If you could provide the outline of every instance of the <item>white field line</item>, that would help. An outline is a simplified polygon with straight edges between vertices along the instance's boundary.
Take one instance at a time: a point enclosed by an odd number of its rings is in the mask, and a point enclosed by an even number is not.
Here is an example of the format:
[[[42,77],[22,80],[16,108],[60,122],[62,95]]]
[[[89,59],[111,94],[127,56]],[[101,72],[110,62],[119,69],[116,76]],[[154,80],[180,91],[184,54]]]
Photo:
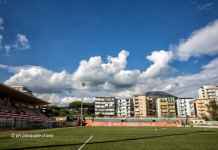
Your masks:
[[[94,136],[90,136],[83,144],[83,145],[80,146],[78,150],[82,150],[83,148]]]

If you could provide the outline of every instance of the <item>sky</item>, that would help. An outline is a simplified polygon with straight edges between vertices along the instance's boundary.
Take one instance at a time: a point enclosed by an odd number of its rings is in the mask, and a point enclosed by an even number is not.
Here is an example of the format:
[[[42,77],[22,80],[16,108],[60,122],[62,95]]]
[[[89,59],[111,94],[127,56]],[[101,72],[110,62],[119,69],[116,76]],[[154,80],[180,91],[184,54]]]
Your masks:
[[[166,1],[156,0],[148,1],[138,0],[134,1],[130,0],[116,0],[106,1],[94,0],[90,1],[86,0],[74,1],[48,0],[0,0],[0,82],[8,85],[21,84],[26,86],[32,90],[37,96],[55,104],[64,104],[76,98],[94,96],[130,96],[136,94],[142,94],[148,91],[160,90],[168,92],[177,96],[196,97],[198,88],[205,84],[218,84],[218,0],[186,0],[180,1],[164,0]],[[85,86],[81,85],[85,82]]]

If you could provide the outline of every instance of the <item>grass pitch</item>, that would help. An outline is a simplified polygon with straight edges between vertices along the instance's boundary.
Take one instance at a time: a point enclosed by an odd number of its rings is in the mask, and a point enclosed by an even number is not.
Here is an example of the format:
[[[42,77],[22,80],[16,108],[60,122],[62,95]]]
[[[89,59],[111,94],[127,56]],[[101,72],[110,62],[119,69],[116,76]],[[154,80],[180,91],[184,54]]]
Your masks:
[[[83,128],[77,127],[79,128],[68,128],[52,129],[40,130],[18,131],[7,131],[0,132],[0,150],[13,149],[26,149],[49,150],[59,150],[57,149],[66,150],[130,150],[218,150],[218,129],[187,128],[168,128],[146,127],[142,128],[124,127],[103,127]],[[33,137],[38,135],[41,135],[45,137]],[[24,136],[22,137],[13,137],[11,136]],[[34,136],[32,137],[26,137],[28,136]],[[87,144],[83,143],[87,142]]]

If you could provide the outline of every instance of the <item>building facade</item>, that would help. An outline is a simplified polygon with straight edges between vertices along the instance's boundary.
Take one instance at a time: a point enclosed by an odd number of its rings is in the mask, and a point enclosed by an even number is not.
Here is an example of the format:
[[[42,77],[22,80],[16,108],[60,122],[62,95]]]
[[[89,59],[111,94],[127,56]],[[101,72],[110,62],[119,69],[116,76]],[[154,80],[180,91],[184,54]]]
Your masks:
[[[195,117],[194,101],[194,98],[178,98],[176,102],[177,106],[176,104],[177,108],[177,113],[178,117],[184,118],[189,117]]]
[[[134,107],[134,113],[135,117],[175,117],[176,115],[176,97],[172,95],[165,92],[159,91],[150,91],[152,92],[148,92],[143,95],[138,95],[133,97]]]
[[[117,106],[116,108],[117,116],[122,117],[130,117],[131,115],[131,103],[132,99],[130,98],[124,98],[118,97],[116,98]]]
[[[149,117],[156,117],[157,115],[157,106],[156,103],[157,105],[157,100],[158,96],[156,95],[150,95],[146,94],[147,96],[146,97],[147,115]]]
[[[196,118],[197,117],[201,119],[209,118],[213,117],[210,115],[212,115],[212,111],[210,106],[215,105],[213,104],[217,104],[216,103],[215,99],[211,99],[205,98],[207,99],[201,99],[199,98],[194,101],[194,102],[196,114]]]
[[[146,96],[140,95],[136,95],[134,96],[133,96],[134,114],[135,117],[147,117],[147,111],[146,107],[147,109],[146,102]]]
[[[95,115],[98,116],[115,116],[116,114],[116,98],[114,97],[96,97],[95,100]]]
[[[198,98],[201,99],[215,99],[215,100],[218,105],[218,86],[212,85],[205,85],[201,87],[198,91]]]
[[[157,105],[156,103],[157,109],[157,117],[162,118],[160,117],[167,118],[176,117],[176,98],[172,96],[167,96],[169,97],[161,97],[157,98]]]

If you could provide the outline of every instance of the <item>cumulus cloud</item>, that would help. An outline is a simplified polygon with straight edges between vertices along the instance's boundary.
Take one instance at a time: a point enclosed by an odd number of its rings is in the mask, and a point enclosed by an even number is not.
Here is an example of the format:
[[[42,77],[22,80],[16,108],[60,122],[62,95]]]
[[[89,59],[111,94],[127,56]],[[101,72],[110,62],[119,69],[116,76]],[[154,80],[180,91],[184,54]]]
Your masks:
[[[6,84],[13,85],[15,84],[28,86],[30,88],[34,90],[35,92],[40,93],[54,93],[72,89],[72,76],[65,71],[58,72],[54,72],[52,71],[39,66],[32,66],[16,67],[12,67],[2,66],[7,68],[13,71],[15,71],[15,74],[7,80],[5,82]]]
[[[126,89],[126,87],[134,85],[138,80],[138,79],[140,75],[140,71],[138,70],[123,70],[119,72],[120,73],[115,74],[113,79],[112,82],[114,84],[117,86],[121,87],[125,87]]]
[[[168,79],[167,82],[170,87],[168,90],[168,91],[172,91],[174,93],[178,95],[186,96],[188,95],[192,96],[197,94],[197,90],[200,86],[209,84],[213,84],[213,85],[218,83],[218,58],[216,58],[210,62],[206,65],[202,67],[200,72],[195,74],[185,75],[181,75],[171,79]]]
[[[127,58],[129,54],[130,53],[124,50],[121,50],[117,57],[108,56],[107,62],[103,62],[101,56],[97,56],[89,58],[89,60],[82,60],[78,68],[74,74],[74,78],[75,80],[79,80],[81,82],[85,82],[89,85],[92,86],[96,86],[102,84],[103,84],[108,81],[108,82],[112,82],[115,75],[118,74],[126,68],[127,62]]]
[[[67,96],[72,95],[80,97],[83,96],[109,95],[113,95],[117,91],[119,91],[123,88],[133,86],[137,80],[140,73],[140,70],[125,70],[127,63],[127,58],[130,53],[122,49],[117,57],[108,56],[107,62],[102,61],[102,58],[99,56],[92,57],[87,60],[82,60],[76,71],[71,73],[64,71],[59,72],[55,72],[39,66],[14,66],[0,65],[0,69],[6,69],[10,72],[15,74],[4,82],[9,85],[19,84],[27,86],[39,95],[44,96],[44,98],[54,99],[54,103],[58,102],[57,98],[58,99],[62,99]],[[86,86],[84,88],[80,85],[85,82]],[[49,98],[50,93],[51,97]],[[127,82],[124,81],[127,80]]]
[[[88,61],[84,60],[81,61],[79,66],[74,75],[74,77],[76,80],[80,80],[81,82],[85,82],[99,84],[103,83],[108,77],[108,75],[105,71],[102,66],[102,58],[99,56],[95,56],[97,57],[91,57]]]
[[[215,20],[214,22],[201,29],[194,31],[189,38],[180,43],[176,48],[176,52],[178,57],[182,60],[187,60],[191,57],[193,56],[210,55],[217,54],[218,52],[218,20]]]
[[[186,97],[196,97],[197,95],[197,90],[203,85],[213,84],[213,85],[218,83],[218,58],[216,58],[210,62],[206,65],[202,67],[200,72],[194,74],[190,74],[180,75],[172,77],[162,79],[158,78],[153,78],[145,79],[147,78],[142,79],[142,77],[136,84],[132,90],[132,93],[140,94],[144,94],[147,91],[153,91],[157,90],[164,91],[171,93],[177,96]]]
[[[103,69],[107,72],[110,73],[115,73],[120,71],[126,68],[127,63],[127,59],[129,55],[129,52],[125,50],[121,50],[121,51],[118,55],[118,57],[113,57],[109,56],[108,59],[108,63],[104,64],[102,64]]]
[[[82,60],[77,70],[71,73],[65,71],[55,72],[39,66],[23,66],[17,67],[4,65],[0,65],[0,69],[7,69],[15,74],[4,82],[9,85],[20,84],[27,86],[34,91],[37,96],[54,104],[65,105],[74,100],[82,97],[107,96],[130,96],[134,94],[143,94],[147,91],[161,90],[169,92],[178,96],[196,96],[198,88],[204,84],[213,84],[218,82],[218,58],[213,60],[203,67],[199,73],[193,74],[181,75],[173,77],[163,78],[163,79],[153,76],[144,76],[144,73],[151,68],[153,64],[144,71],[136,70],[126,70],[126,61],[127,57],[122,61],[115,61],[120,62],[119,69],[109,68],[108,70],[102,66],[113,63],[110,61],[104,63],[99,56],[93,57],[86,61]],[[154,67],[155,69],[160,68],[165,68],[168,64],[168,60],[163,62],[155,57],[161,55],[157,58],[166,58],[171,61],[171,52],[161,51],[155,51],[148,58],[154,61],[154,64],[165,63],[164,67]],[[82,81],[89,83],[85,88],[80,87]],[[113,58],[116,60],[122,58],[118,56]],[[88,76],[84,76],[87,72]]]
[[[153,51],[151,55],[147,56],[146,58],[153,63],[143,74],[145,77],[154,77],[160,74],[160,73],[164,73],[169,67],[169,65],[168,65],[170,61],[171,61],[173,57],[173,53],[171,51],[167,51],[161,50],[159,51]]]

